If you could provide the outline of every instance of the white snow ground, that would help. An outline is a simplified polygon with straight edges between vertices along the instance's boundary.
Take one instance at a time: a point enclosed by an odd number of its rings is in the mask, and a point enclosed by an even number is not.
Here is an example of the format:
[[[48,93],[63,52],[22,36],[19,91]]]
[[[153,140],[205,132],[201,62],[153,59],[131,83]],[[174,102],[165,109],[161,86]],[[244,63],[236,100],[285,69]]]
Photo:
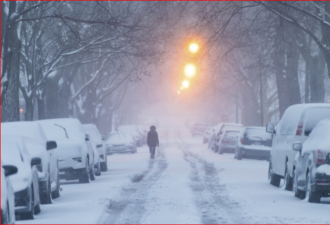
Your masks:
[[[218,155],[207,149],[207,145],[202,145],[202,137],[191,137],[186,130],[178,131],[173,129],[168,132],[160,132],[161,142],[161,148],[155,160],[150,160],[147,147],[138,148],[138,154],[108,155],[109,171],[104,173],[94,181],[89,184],[82,184],[62,181],[62,190],[60,198],[54,200],[52,205],[42,205],[41,212],[34,220],[26,221],[17,221],[18,224],[58,224],[133,223],[154,224],[215,223],[315,223],[330,224],[330,198],[323,198],[321,204],[313,204],[294,198],[293,193],[270,185],[267,181],[268,162],[257,160],[234,160],[232,154]]]

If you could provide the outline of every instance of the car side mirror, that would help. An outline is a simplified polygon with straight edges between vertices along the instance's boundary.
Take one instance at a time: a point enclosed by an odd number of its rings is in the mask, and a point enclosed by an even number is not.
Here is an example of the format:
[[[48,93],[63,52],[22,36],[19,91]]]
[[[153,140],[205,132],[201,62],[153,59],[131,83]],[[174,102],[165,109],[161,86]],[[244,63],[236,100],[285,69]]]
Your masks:
[[[104,144],[100,144],[96,145],[97,148],[101,148],[103,145]]]
[[[41,159],[37,157],[33,158],[32,158],[31,162],[31,166],[38,165],[42,164],[41,163]]]
[[[18,171],[17,167],[16,166],[8,165],[3,165],[5,166],[1,166],[3,167],[5,171],[5,175],[6,177],[17,173]]]
[[[294,142],[292,146],[293,150],[295,151],[299,151],[299,153],[302,149],[302,143],[300,142]]]
[[[46,145],[46,149],[49,150],[51,150],[57,148],[57,144],[56,141],[47,141]]]
[[[89,141],[90,139],[90,138],[89,134],[86,134],[85,137],[85,141]]]
[[[102,135],[102,141],[105,141],[105,137],[106,136]]]
[[[267,133],[271,133],[275,134],[276,133],[275,130],[275,125],[272,123],[268,123],[266,127],[266,131]]]

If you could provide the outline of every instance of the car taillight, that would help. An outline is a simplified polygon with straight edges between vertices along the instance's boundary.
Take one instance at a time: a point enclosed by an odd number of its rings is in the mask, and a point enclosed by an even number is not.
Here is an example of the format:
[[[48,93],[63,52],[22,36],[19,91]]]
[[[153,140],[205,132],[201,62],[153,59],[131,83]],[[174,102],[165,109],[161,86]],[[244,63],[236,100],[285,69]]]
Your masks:
[[[240,141],[243,146],[244,143],[244,138],[241,138]]]
[[[315,152],[316,164],[321,165],[321,164],[325,164],[326,160],[326,153],[325,151],[317,150]]]
[[[299,122],[296,133],[297,136],[300,136],[302,134],[303,126],[303,122]]]
[[[229,141],[222,139],[221,142],[224,143],[229,143]]]

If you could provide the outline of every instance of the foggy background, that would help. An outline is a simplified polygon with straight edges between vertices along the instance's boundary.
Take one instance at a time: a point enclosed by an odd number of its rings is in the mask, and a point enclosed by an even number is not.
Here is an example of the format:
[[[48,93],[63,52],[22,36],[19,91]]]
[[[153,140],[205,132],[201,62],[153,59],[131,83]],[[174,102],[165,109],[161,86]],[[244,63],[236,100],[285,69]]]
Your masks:
[[[212,125],[221,122],[241,123],[246,126],[262,126],[271,121],[276,123],[286,108],[293,104],[315,102],[330,102],[330,3],[325,2],[59,2],[11,2],[1,1],[1,122],[69,117],[79,118],[82,123],[95,123],[103,134],[107,134],[121,124],[167,125],[171,119],[184,124],[188,119]],[[197,69],[196,74],[191,80],[188,88],[180,90],[184,75],[184,66],[188,63],[194,63]],[[200,48],[195,56],[189,54],[188,47],[191,42],[197,42]]]

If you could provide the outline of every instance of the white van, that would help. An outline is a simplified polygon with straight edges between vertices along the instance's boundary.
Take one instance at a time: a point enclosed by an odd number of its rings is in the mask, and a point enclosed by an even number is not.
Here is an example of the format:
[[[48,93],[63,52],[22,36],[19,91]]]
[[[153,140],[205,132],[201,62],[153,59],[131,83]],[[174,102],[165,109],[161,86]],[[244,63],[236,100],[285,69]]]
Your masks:
[[[273,123],[268,123],[267,126],[266,131],[273,134],[272,148],[271,149],[268,175],[269,181],[272,185],[279,186],[280,184],[280,180],[283,178],[285,182],[285,190],[292,190],[292,178],[293,164],[296,154],[301,154],[293,150],[292,146],[294,142],[298,141],[302,143],[308,138],[308,136],[319,121],[330,117],[330,104],[324,103],[311,103],[309,104],[301,104],[293,105],[286,109],[283,116],[276,127]]]

